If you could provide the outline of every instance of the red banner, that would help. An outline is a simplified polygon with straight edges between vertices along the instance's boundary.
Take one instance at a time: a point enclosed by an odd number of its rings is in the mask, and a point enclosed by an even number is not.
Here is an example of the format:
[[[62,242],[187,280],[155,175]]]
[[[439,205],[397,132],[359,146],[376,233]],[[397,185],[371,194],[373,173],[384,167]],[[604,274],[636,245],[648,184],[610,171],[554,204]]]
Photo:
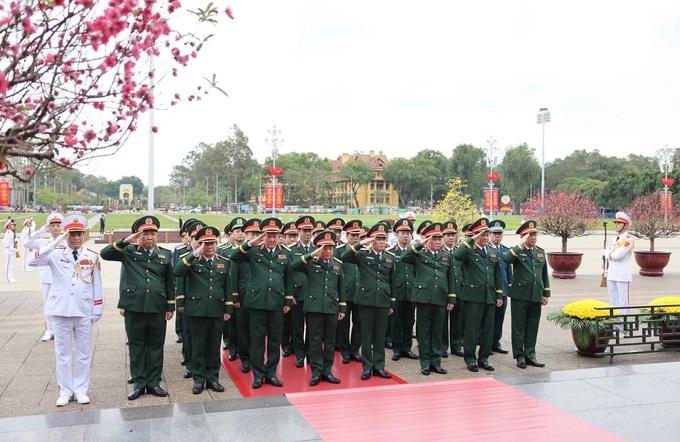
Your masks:
[[[10,203],[10,183],[7,181],[0,181],[0,206],[3,207],[8,207]]]
[[[484,192],[484,211],[498,211],[498,199],[499,193],[498,189],[493,189],[493,192],[487,188]]]
[[[668,191],[667,193],[665,192],[661,192],[660,195],[660,206],[661,210],[667,210],[672,210],[673,203],[672,202],[672,192]],[[666,201],[668,205],[666,209],[666,205],[665,203]]]
[[[274,208],[279,209],[283,209],[283,188],[281,185],[277,185],[274,193],[274,186],[268,185],[265,189],[265,209],[272,209]]]

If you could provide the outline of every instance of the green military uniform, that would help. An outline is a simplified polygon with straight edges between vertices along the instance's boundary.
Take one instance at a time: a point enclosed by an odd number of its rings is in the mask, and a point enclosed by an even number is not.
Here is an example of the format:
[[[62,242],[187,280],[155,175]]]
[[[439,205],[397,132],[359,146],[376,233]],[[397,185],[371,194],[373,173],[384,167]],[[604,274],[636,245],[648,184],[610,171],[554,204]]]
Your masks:
[[[445,358],[448,357],[448,352],[449,346],[452,341],[451,337],[454,333],[455,327],[458,327],[460,315],[458,302],[453,311],[446,311],[443,327],[442,338],[441,356]],[[442,224],[442,233],[443,237],[448,234],[452,234],[455,236],[457,233],[457,224],[453,221],[448,221]],[[452,264],[454,268],[454,277],[456,277],[457,273],[455,269],[455,259],[452,257],[455,250],[455,246],[449,249],[444,240],[442,241],[441,251],[450,255]],[[457,290],[459,282],[456,279],[456,286],[452,289],[454,293],[460,293]]]
[[[175,310],[175,332],[177,336],[177,343],[183,343],[184,337],[184,327],[183,314]],[[173,268],[177,261],[179,256],[190,250],[190,244],[178,244],[173,250],[172,255],[172,264]],[[189,218],[180,225],[179,232],[180,236],[186,235],[186,227],[197,220],[193,218]]]
[[[464,325],[464,300],[459,296],[458,295],[456,307],[450,314],[450,343],[451,353],[457,356],[464,357],[462,350]],[[456,278],[456,283],[455,292],[459,295],[462,293],[464,279],[463,274],[463,262],[459,259],[455,259],[455,248],[451,253],[454,258],[454,270]],[[461,230],[465,234],[470,230],[471,223],[463,226]]]
[[[512,349],[514,358],[524,357],[531,362],[536,361],[536,354],[535,350],[543,297],[550,297],[550,287],[545,250],[536,246],[531,249],[517,245],[504,254],[503,259],[513,265],[513,275],[512,284],[508,295],[511,299]],[[521,235],[537,231],[535,221],[527,221],[516,232]]]
[[[373,249],[363,250],[358,242],[343,254],[342,261],[357,264],[359,268],[359,281],[354,301],[359,307],[361,326],[362,365],[364,372],[361,379],[370,378],[371,370],[376,374],[384,373],[385,363],[385,350],[384,341],[391,308],[394,306],[393,288],[396,284],[395,279],[395,256],[385,249],[382,253],[376,253]],[[369,237],[387,237],[387,229],[385,224],[379,223],[371,228],[368,233]]]
[[[470,238],[461,244],[454,253],[454,257],[463,261],[463,287],[460,296],[464,302],[464,319],[465,323],[464,336],[464,357],[469,369],[475,371],[478,363],[483,366],[488,365],[488,358],[492,353],[493,324],[495,312],[496,301],[502,298],[500,258],[494,248],[485,250],[481,248]],[[489,229],[487,218],[482,218],[473,224],[472,229],[473,233]],[[477,342],[479,342],[479,353],[477,358],[475,354]]]
[[[334,256],[342,261],[342,265],[345,283],[347,300],[347,312],[344,318],[338,322],[336,337],[336,347],[340,349],[343,363],[349,363],[351,357],[360,361],[361,336],[361,328],[360,315],[358,306],[354,303],[359,276],[358,266],[353,263],[347,262],[342,259],[343,254],[351,249],[350,245],[341,244],[336,247]],[[362,224],[361,220],[351,220],[344,225],[343,230],[348,234],[357,234],[361,232]]]
[[[415,278],[413,291],[411,299],[416,305],[416,326],[421,368],[421,372],[426,375],[432,370],[442,374],[447,372],[441,366],[442,333],[445,323],[447,304],[456,304],[455,283],[455,276],[453,266],[453,259],[450,254],[441,250],[434,252],[428,249],[424,250],[424,244],[414,242],[401,259],[405,262],[413,264],[415,268]],[[430,237],[441,236],[442,225],[438,223],[433,223],[424,229],[423,233],[426,238]]]
[[[289,312],[284,314],[283,323],[281,348],[283,357],[289,357],[293,351],[292,346],[292,314],[290,310]],[[293,235],[298,236],[298,231],[294,221],[290,221],[282,225],[282,232],[281,232],[285,239],[289,235]],[[285,245],[289,247],[289,242],[284,241]]]
[[[244,242],[232,255],[232,261],[239,263],[249,263],[250,276],[243,305],[250,313],[251,360],[254,379],[253,386],[258,389],[262,384],[263,378],[267,380],[275,379],[277,383],[281,382],[276,378],[276,371],[280,358],[280,347],[284,306],[292,306],[293,302],[292,287],[292,268],[288,249],[280,245],[275,245],[272,252],[263,244],[254,248],[248,242]],[[260,226],[263,232],[280,233],[282,222],[275,218],[269,218],[262,221]],[[265,345],[265,336],[267,348],[267,364],[264,363]]]
[[[305,293],[308,284],[307,275],[304,271],[294,270],[292,274],[293,280],[293,294],[295,298],[295,302],[290,311],[291,323],[291,338],[292,350],[296,358],[296,367],[301,368],[307,355],[307,346],[305,342],[305,314],[304,303],[306,298]],[[290,257],[292,263],[315,249],[311,237],[308,244],[303,244],[300,238],[296,244],[290,246]],[[294,223],[299,233],[303,230],[313,231],[315,221],[313,217],[305,216],[299,219]]]
[[[130,360],[130,370],[133,382],[133,389],[139,391],[133,399],[137,398],[145,389],[152,390],[158,387],[163,371],[163,353],[166,331],[166,313],[175,311],[175,289],[171,263],[171,251],[157,247],[148,251],[137,245],[125,243],[123,239],[102,249],[100,255],[102,259],[121,262],[122,268],[120,276],[118,309],[125,309],[125,326],[128,339]],[[149,216],[135,222],[138,230],[158,230],[160,224],[157,218]]]
[[[186,292],[184,296],[178,296],[177,304],[184,309],[185,320],[191,333],[191,366],[194,382],[194,394],[201,392],[205,383],[211,388],[221,391],[212,386],[218,385],[221,358],[220,345],[225,314],[233,314],[232,292],[228,261],[216,254],[210,259],[203,255],[195,257],[193,253],[187,253],[181,257],[174,269],[175,276],[186,277]],[[199,242],[215,242],[220,230],[214,227],[204,227],[195,234]]]
[[[395,279],[394,296],[396,300],[394,310],[391,316],[392,328],[391,334],[393,349],[393,360],[397,360],[402,356],[413,358],[417,357],[412,353],[412,332],[415,321],[415,305],[412,301],[412,293],[415,274],[413,264],[403,261],[402,257],[409,248],[409,246],[403,249],[397,244],[389,250],[395,255]],[[413,227],[411,221],[407,219],[401,219],[395,223],[394,231],[397,232],[404,230],[412,233]]]
[[[309,253],[294,259],[293,264],[294,269],[306,273],[309,285],[305,293],[304,309],[307,315],[309,338],[309,361],[312,367],[312,377],[325,377],[332,376],[331,368],[334,360],[335,342],[335,336],[338,319],[338,313],[346,313],[346,294],[341,260],[332,257],[328,262],[324,262],[320,257],[313,258]],[[328,232],[322,232],[316,238],[314,242],[316,246],[335,245],[335,234]]]

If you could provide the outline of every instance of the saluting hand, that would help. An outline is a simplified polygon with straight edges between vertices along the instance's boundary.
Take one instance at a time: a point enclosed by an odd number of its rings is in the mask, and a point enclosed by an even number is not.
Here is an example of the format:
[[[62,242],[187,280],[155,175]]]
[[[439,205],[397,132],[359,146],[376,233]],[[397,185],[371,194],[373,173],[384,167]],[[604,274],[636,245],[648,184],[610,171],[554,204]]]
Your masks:
[[[127,237],[123,240],[126,244],[134,244],[138,242],[138,239],[141,235],[141,231],[139,231],[137,232],[132,234]]]
[[[367,244],[371,243],[374,241],[375,237],[367,237],[359,242],[360,245],[363,246]]]
[[[455,304],[448,303],[446,307],[447,311],[453,311],[455,307]]]
[[[194,257],[197,257],[201,255],[205,245],[205,243],[200,243],[200,245],[195,249],[193,253]]]
[[[263,243],[265,239],[267,234],[266,232],[262,232],[258,237],[250,241],[249,240],[249,245],[252,247],[258,246]]]

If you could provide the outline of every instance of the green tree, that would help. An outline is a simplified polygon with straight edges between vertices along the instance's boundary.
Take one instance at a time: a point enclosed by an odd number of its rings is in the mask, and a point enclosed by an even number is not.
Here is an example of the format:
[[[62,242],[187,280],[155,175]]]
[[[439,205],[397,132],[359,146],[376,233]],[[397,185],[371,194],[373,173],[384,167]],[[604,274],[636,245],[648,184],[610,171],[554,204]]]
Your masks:
[[[344,179],[351,182],[351,190],[355,204],[355,208],[359,206],[357,195],[357,191],[360,186],[369,184],[375,177],[375,171],[366,163],[360,160],[356,160],[347,163],[340,169],[339,176]]]
[[[411,203],[417,201],[423,202],[430,199],[430,194],[431,190],[438,182],[440,178],[440,171],[432,161],[426,157],[416,157],[412,159],[398,158],[391,160],[389,164],[383,169],[383,177],[385,181],[391,183],[397,192],[399,197],[399,203],[401,207],[406,207]]]
[[[415,155],[414,160],[427,160],[436,167],[439,173],[438,177],[431,189],[433,198],[436,200],[441,200],[448,191],[449,169],[449,162],[446,156],[440,151],[429,149],[425,149],[420,151]],[[426,197],[429,203],[430,190],[429,189]]]
[[[279,182],[285,186],[284,199],[290,204],[303,206],[318,205],[321,201],[326,202],[331,174],[331,167],[328,160],[320,158],[316,153],[306,153],[292,152],[278,156],[276,165],[283,169]],[[271,158],[265,162],[266,167],[271,166]]]
[[[507,149],[499,168],[499,175],[502,180],[502,185],[501,189],[503,194],[508,194],[511,198],[514,213],[519,213],[519,204],[529,196],[533,185],[540,181],[541,168],[535,157],[535,150],[524,143],[517,146]]]
[[[468,144],[462,144],[455,147],[449,162],[449,177],[459,177],[466,186],[466,190],[473,201],[478,202],[482,200],[484,189],[488,186],[488,181],[485,174],[486,170],[485,152],[481,149]]]

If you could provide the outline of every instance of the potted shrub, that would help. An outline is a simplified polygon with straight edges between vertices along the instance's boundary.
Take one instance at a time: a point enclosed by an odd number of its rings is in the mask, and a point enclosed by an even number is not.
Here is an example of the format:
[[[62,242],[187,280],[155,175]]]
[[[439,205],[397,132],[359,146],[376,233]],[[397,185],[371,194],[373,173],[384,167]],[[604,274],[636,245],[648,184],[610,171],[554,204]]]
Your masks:
[[[650,315],[644,318],[653,335],[661,336],[661,345],[664,347],[676,347],[680,346],[680,297],[676,296],[668,296],[654,299],[648,304],[651,306],[659,306],[653,308],[653,313],[651,309],[644,311]]]
[[[576,269],[580,266],[583,253],[567,252],[567,242],[569,238],[584,236],[590,234],[596,226],[598,212],[594,204],[586,197],[578,192],[569,192],[558,190],[554,190],[546,194],[542,206],[540,194],[536,194],[522,204],[522,212],[525,219],[531,218],[535,219],[541,232],[562,238],[561,252],[547,252],[548,263],[553,270],[552,276],[561,279],[572,279],[576,277]]]
[[[639,273],[644,276],[663,276],[663,270],[669,262],[671,252],[655,251],[655,239],[676,237],[680,231],[680,209],[674,206],[665,210],[657,196],[652,194],[636,198],[631,206],[624,210],[631,217],[632,223],[629,229],[630,234],[638,238],[649,240],[650,246],[649,251],[634,251],[635,260],[640,267]]]
[[[601,301],[590,299],[585,299],[568,304],[557,312],[551,313],[547,316],[547,320],[551,321],[564,329],[571,329],[572,337],[575,344],[577,353],[583,356],[596,356],[596,354],[604,352],[609,341],[613,334],[612,325],[613,321],[609,320],[596,321],[595,318],[609,316],[609,310],[596,310],[595,307],[610,307],[608,303]],[[613,314],[617,314],[616,309]]]

